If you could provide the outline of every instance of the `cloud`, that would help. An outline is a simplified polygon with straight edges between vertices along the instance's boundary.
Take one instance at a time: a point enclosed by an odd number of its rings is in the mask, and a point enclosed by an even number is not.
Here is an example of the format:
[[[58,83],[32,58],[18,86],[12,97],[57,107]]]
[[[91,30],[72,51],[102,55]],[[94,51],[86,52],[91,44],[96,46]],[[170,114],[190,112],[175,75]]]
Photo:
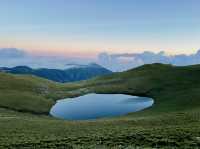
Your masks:
[[[135,59],[133,55],[131,54],[116,54],[108,55],[110,54],[103,52],[105,53],[100,53],[98,56],[98,61],[96,62],[103,66],[111,70],[116,72],[121,71],[127,70],[138,66],[143,64],[143,62],[139,59]]]
[[[116,54],[110,54],[110,55],[107,53],[100,53],[98,57],[98,62],[105,67],[106,67],[112,70],[113,71],[124,71],[133,68],[137,67],[144,64],[158,63],[171,64],[179,66],[191,65],[196,64],[200,64],[200,51],[199,49],[196,53],[189,55],[182,54],[178,55],[175,55],[171,56],[164,53],[166,52],[160,51],[159,53],[149,52],[151,51],[146,51],[142,53],[134,53],[126,54],[128,53]]]
[[[26,54],[28,53],[26,53],[22,50],[14,48],[4,48],[0,49],[0,58],[6,59],[9,58],[22,58],[28,55]]]

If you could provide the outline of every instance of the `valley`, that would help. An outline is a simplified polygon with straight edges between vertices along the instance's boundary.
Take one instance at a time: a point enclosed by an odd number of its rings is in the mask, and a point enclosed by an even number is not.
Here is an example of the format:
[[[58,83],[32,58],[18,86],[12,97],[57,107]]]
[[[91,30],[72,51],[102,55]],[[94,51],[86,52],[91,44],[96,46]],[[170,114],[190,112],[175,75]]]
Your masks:
[[[116,73],[79,82],[62,84],[31,76],[15,75],[4,73],[0,73],[0,99],[1,103],[0,107],[0,147],[5,148],[63,148],[67,146],[69,148],[115,148],[119,149],[126,148],[180,148],[198,148],[200,145],[200,82],[199,78],[200,74],[200,65],[180,67],[162,64],[149,64],[121,73]],[[61,120],[50,117],[48,113],[57,100],[69,97],[76,97],[87,93],[110,94],[124,94],[138,96],[143,96],[153,98],[155,102],[153,106],[142,111],[118,117],[100,119],[93,121],[73,121]]]

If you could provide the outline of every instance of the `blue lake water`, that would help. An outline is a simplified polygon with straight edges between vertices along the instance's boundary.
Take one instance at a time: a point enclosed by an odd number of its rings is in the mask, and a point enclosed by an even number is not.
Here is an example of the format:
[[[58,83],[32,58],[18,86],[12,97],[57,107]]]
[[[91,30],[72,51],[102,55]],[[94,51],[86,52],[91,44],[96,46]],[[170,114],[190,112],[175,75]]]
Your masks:
[[[140,97],[121,94],[96,94],[92,93],[94,94],[89,94],[82,96],[74,98],[69,98],[57,101],[57,103],[51,108],[50,113],[52,116],[58,118],[68,120],[85,120],[101,118],[107,117],[111,117],[124,115],[132,112],[136,112],[144,109],[153,105],[153,99],[145,97]]]

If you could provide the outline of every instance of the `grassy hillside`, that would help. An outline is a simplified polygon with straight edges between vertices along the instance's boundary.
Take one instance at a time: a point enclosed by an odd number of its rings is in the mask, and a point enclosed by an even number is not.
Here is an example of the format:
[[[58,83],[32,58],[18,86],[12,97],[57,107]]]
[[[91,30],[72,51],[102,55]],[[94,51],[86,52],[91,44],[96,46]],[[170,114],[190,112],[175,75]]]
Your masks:
[[[77,88],[77,85],[67,84],[65,85],[53,82],[43,79],[31,76],[13,75],[5,73],[0,73],[0,107],[18,111],[35,113],[38,114],[48,114],[50,109],[55,102],[55,100],[68,96],[67,91],[72,89]]]
[[[91,149],[98,148],[126,149],[145,148],[164,148],[168,149],[175,148],[199,148],[200,144],[200,65],[183,67],[177,67],[169,65],[155,64],[143,66],[126,72],[114,74],[107,76],[72,84],[60,84],[37,78],[11,75],[0,73],[0,131],[0,148],[76,148],[80,149],[91,148]],[[59,120],[43,115],[38,115],[42,113],[46,113],[55,100],[65,97],[78,96],[89,92],[104,93],[122,93],[134,95],[148,96],[154,98],[155,102],[154,106],[143,111],[129,114],[125,116],[106,119],[102,119],[93,121],[67,121]],[[15,110],[36,113],[37,115],[10,110],[15,108]]]
[[[200,65],[189,66],[183,67],[177,67],[169,65],[157,64],[152,64],[150,65],[146,65],[126,72],[118,73],[109,76],[97,78],[92,80],[88,81],[85,87],[92,92],[101,93],[124,93],[132,95],[146,96],[154,99],[155,103],[151,110],[157,112],[169,112],[185,110],[189,110],[197,108],[200,108]]]

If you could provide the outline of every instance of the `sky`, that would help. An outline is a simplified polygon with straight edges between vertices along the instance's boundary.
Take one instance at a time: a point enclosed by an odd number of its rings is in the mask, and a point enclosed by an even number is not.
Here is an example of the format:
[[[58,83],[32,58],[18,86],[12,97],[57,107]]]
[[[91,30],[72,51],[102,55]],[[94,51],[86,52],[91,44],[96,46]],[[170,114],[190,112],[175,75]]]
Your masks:
[[[36,55],[59,55],[69,57],[92,57],[102,52],[115,53],[130,53],[148,51],[156,52],[160,51],[164,51],[170,54],[182,54],[180,53],[190,54],[196,52],[200,47],[200,8],[199,10],[200,0],[1,0],[0,5],[0,48],[19,48]]]

